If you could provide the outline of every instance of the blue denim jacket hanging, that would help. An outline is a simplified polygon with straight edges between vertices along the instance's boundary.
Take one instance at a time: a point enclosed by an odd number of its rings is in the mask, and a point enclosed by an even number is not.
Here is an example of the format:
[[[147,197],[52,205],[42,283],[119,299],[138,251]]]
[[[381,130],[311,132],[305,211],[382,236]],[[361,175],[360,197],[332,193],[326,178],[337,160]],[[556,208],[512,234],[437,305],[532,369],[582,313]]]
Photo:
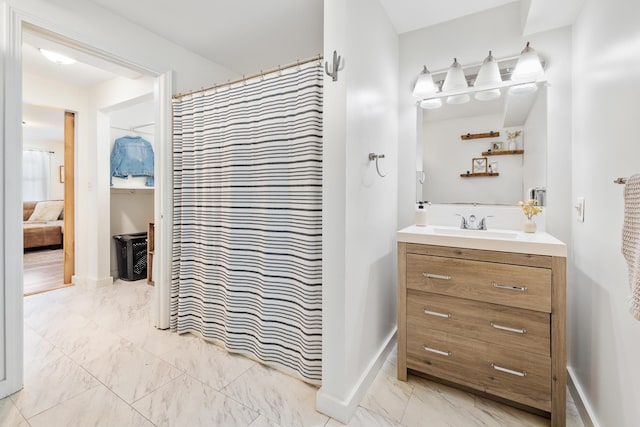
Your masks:
[[[154,156],[153,149],[150,143],[141,137],[137,136],[125,136],[115,140],[114,146],[111,153],[111,168],[110,185],[113,186],[112,177],[120,177],[124,178],[130,175],[135,176],[146,176],[147,178],[145,185],[149,187],[154,186]]]

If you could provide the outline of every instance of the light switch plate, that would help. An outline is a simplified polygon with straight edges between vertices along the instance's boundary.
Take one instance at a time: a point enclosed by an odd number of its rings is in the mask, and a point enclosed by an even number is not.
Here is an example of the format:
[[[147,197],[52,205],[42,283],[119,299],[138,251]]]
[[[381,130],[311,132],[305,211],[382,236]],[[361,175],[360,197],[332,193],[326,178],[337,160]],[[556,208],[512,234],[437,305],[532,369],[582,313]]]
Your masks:
[[[576,205],[574,206],[576,210],[576,219],[581,222],[584,222],[585,199],[584,197],[579,197],[578,196]]]

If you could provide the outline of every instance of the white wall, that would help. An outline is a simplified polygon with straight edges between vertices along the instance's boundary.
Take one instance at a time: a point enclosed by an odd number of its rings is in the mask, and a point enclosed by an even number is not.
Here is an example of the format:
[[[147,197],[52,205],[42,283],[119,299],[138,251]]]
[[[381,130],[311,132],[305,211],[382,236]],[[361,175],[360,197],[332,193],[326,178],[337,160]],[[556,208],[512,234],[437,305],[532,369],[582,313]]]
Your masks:
[[[571,327],[568,349],[569,365],[600,426],[636,426],[640,416],[640,322],[633,319],[629,312],[628,298],[630,293],[625,262],[621,254],[621,234],[624,211],[623,186],[611,183],[614,178],[640,173],[640,147],[637,136],[637,113],[640,109],[640,29],[638,22],[640,3],[623,0],[587,1],[574,27],[573,42],[574,65],[573,130],[573,197],[586,197],[585,223],[572,221],[575,274],[570,282],[569,291],[570,306],[568,316]]]
[[[39,26],[119,59],[131,62],[155,75],[174,71],[174,90],[181,92],[238,77],[232,71],[192,53],[87,1],[77,0],[56,1],[34,0],[0,0],[3,38],[0,70],[2,102],[0,128],[3,144],[2,174],[15,174],[20,171],[19,158],[21,150],[7,148],[6,144],[20,141],[18,130],[21,104],[19,62],[20,55],[19,36],[12,29],[22,21]],[[95,282],[104,279],[100,274],[108,273],[108,251],[103,251],[90,231],[101,225],[104,230],[108,221],[100,210],[100,201],[108,196],[108,189],[94,192],[94,184],[104,177],[100,167],[92,169],[78,165],[76,172],[76,229],[80,231],[76,243],[76,270]],[[4,364],[11,365],[11,378],[0,379],[0,395],[12,391],[21,381],[20,359],[15,353],[22,347],[20,295],[16,289],[3,295],[11,295],[11,300],[0,299],[0,318],[10,319],[0,325],[2,331],[7,331],[6,335],[0,334],[0,355],[7,350],[6,343],[11,342],[12,350],[1,362],[0,374],[6,371]],[[22,280],[19,263],[12,254],[19,253],[20,240],[10,232],[0,231],[0,240],[4,243],[1,252],[0,275],[4,281],[18,287]],[[93,143],[96,132],[96,122],[89,119],[77,125],[76,159],[84,161],[84,165],[99,164],[106,160],[98,156]],[[21,189],[17,186],[1,193],[3,206],[16,206],[0,217],[2,224],[1,230],[18,230],[21,219],[19,208],[21,196]],[[43,105],[57,106],[78,112],[87,106],[82,100],[79,105],[38,102]],[[61,85],[46,88],[47,96],[62,89]]]
[[[547,61],[546,75],[550,84],[548,89],[547,134],[547,180],[549,207],[546,211],[547,230],[566,243],[570,240],[570,181],[566,178],[570,168],[571,112],[570,80],[571,74],[571,30],[567,28],[522,37],[522,32],[519,1],[503,6],[437,25],[400,35],[399,122],[399,152],[398,227],[403,228],[413,223],[413,215],[415,203],[415,175],[417,144],[421,127],[417,125],[415,100],[411,96],[412,88],[423,65],[433,70],[446,69],[456,56],[462,65],[481,62],[491,48],[496,59],[518,54],[528,41]]]
[[[377,1],[363,0],[325,0],[325,58],[330,59],[334,48],[343,58],[344,64],[337,83],[325,76],[324,88],[323,217],[323,384],[318,396],[318,409],[343,421],[350,417],[384,360],[385,352],[393,342],[396,324],[395,247],[397,188],[397,36],[384,11]],[[388,175],[384,178],[378,177],[374,165],[367,160],[370,152],[385,154],[386,158],[380,161],[382,172]]]
[[[59,166],[64,165],[64,141],[54,140],[29,140],[25,139],[22,146],[26,149],[30,149],[50,152],[50,183],[49,200],[64,200],[64,184],[60,182],[59,175]],[[64,116],[61,111],[60,117],[62,122]]]

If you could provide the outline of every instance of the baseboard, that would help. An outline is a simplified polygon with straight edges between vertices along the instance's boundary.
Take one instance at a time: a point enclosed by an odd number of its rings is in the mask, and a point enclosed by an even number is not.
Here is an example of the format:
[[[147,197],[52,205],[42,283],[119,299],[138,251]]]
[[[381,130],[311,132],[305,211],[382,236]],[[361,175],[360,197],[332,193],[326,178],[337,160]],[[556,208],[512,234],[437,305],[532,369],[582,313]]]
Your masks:
[[[394,328],[387,337],[377,353],[373,358],[345,399],[342,399],[327,393],[321,387],[316,396],[316,409],[321,412],[343,423],[347,424],[351,418],[373,382],[396,342],[396,336],[397,328]]]
[[[109,276],[107,277],[99,278],[95,278],[89,277],[84,279],[84,287],[91,289],[109,286],[113,284],[113,277]]]
[[[595,416],[594,411],[587,398],[582,387],[579,382],[575,373],[571,367],[567,367],[568,379],[567,384],[571,393],[582,420],[585,427],[600,427]]]

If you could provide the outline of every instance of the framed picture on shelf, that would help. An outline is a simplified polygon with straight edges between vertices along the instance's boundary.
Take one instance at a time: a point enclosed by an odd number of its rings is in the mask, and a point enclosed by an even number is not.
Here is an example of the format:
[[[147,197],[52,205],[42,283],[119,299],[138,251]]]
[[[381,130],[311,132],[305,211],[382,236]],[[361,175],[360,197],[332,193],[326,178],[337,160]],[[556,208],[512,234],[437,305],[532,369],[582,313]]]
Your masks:
[[[488,161],[487,157],[480,157],[478,158],[473,158],[472,161],[472,168],[471,172],[474,174],[481,173],[487,173],[488,169]]]
[[[502,141],[495,141],[497,142],[493,142],[491,146],[491,151],[502,151],[504,146]]]

